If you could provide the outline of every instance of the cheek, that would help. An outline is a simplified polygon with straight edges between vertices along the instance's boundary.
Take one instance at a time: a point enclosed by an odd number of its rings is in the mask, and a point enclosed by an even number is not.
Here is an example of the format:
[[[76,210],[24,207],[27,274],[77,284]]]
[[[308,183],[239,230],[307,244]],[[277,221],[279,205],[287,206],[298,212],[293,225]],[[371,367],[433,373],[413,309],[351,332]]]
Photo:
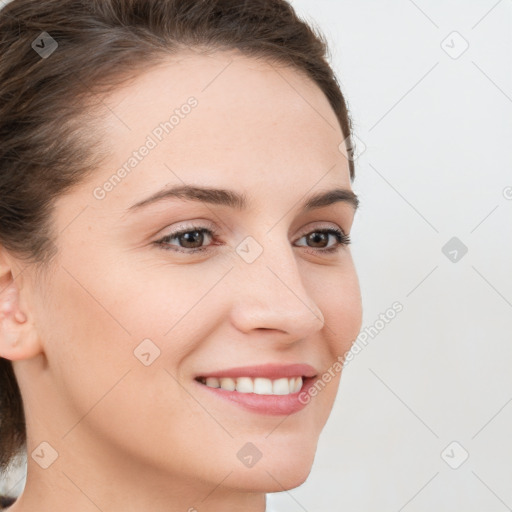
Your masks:
[[[359,281],[354,267],[351,261],[345,266],[337,269],[331,268],[322,276],[313,276],[309,286],[311,292],[324,316],[325,324],[323,332],[329,343],[330,356],[332,360],[345,353],[356,339],[362,324],[362,305]]]
[[[117,270],[110,274],[110,280],[97,280],[83,269],[81,273],[68,267],[73,277],[63,270],[53,281],[51,300],[41,308],[41,334],[45,339],[45,350],[51,370],[50,389],[56,390],[53,400],[61,434],[69,433],[64,442],[69,444],[86,429],[91,428],[112,446],[123,445],[122,449],[138,452],[133,440],[143,438],[150,424],[153,434],[162,439],[180,437],[179,430],[192,416],[186,394],[172,376],[179,378],[176,369],[183,355],[181,346],[176,345],[177,337],[172,331],[167,337],[161,335],[173,326],[173,314],[163,314],[173,310],[172,304],[159,299],[149,292],[148,286],[141,286],[141,293],[126,294],[126,289],[135,291],[138,282],[132,280],[123,287],[121,283],[112,280]],[[179,418],[173,425],[156,425],[154,419],[164,416]]]
[[[194,347],[195,340],[201,338],[202,315],[205,309],[212,308],[207,300],[201,300],[218,279],[218,275],[200,273],[200,279],[180,268],[163,268],[158,272],[145,272],[133,265],[123,264],[122,260],[115,264],[111,263],[98,268],[93,260],[88,267],[66,264],[57,273],[52,283],[51,300],[43,305],[40,312],[41,334],[45,340],[47,356],[57,367],[62,379],[60,385],[64,388],[75,383],[79,395],[83,394],[83,407],[89,406],[93,397],[108,389],[128,370],[144,368],[148,374],[150,368],[164,367],[175,373],[181,362]],[[106,269],[99,273],[96,268]],[[84,388],[91,397],[85,396]]]
[[[308,289],[324,316],[325,323],[322,333],[322,340],[326,349],[324,355],[321,375],[311,400],[316,402],[319,412],[316,416],[317,428],[322,429],[330,414],[339,388],[343,367],[340,361],[350,349],[358,335],[362,324],[362,307],[359,281],[354,267],[351,263],[345,266],[324,268],[319,268],[313,276],[311,271],[308,275]]]
[[[44,337],[45,351],[50,365],[63,399],[67,399],[72,406],[83,414],[84,410],[89,410],[94,404],[123,374],[133,363],[133,350],[134,340],[118,317],[118,312],[102,286],[84,273],[80,274],[69,269],[71,275],[64,271],[60,272],[52,288],[52,300],[50,305],[45,304],[43,321],[45,333],[40,334]]]

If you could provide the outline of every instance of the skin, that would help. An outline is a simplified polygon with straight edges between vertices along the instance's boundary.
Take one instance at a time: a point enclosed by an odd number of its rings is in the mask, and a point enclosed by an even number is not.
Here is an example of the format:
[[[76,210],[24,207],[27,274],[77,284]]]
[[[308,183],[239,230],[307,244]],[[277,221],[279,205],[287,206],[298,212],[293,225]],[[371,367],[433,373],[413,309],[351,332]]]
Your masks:
[[[340,228],[349,235],[355,212],[345,201],[305,214],[300,208],[304,195],[337,187],[351,189],[348,161],[338,147],[344,138],[333,110],[317,85],[297,71],[246,57],[236,52],[217,52],[207,56],[192,51],[166,61],[104,99],[112,113],[103,121],[112,154],[93,177],[57,200],[53,218],[58,234],[58,258],[45,278],[3,249],[0,253],[1,303],[4,311],[0,334],[0,356],[12,360],[25,404],[28,438],[28,475],[25,489],[11,511],[41,510],[86,512],[151,510],[156,512],[244,510],[248,512],[264,512],[266,493],[299,487],[310,473],[319,436],[331,412],[340,380],[339,372],[303,410],[287,417],[253,413],[197,390],[193,378],[202,372],[247,365],[271,363],[309,363],[321,374],[349,349],[361,329],[362,311],[359,284],[349,245],[332,254],[307,253],[323,246],[308,244],[305,235],[321,228]],[[161,189],[184,182],[232,189],[246,194],[251,206],[246,211],[174,198],[127,215],[127,207]],[[199,103],[102,201],[92,195],[144,142],[148,134],[192,95]],[[212,251],[189,255],[162,249],[153,242],[183,226],[215,227],[217,245],[206,235],[202,243]],[[147,367],[134,356],[134,350],[147,337],[160,349],[160,355]],[[234,250],[249,235],[264,249],[250,265]],[[47,469],[42,469],[31,454],[45,440],[59,455]],[[248,441],[257,446],[263,456],[252,468],[242,465],[236,454]],[[182,240],[174,239],[171,246],[187,250]]]

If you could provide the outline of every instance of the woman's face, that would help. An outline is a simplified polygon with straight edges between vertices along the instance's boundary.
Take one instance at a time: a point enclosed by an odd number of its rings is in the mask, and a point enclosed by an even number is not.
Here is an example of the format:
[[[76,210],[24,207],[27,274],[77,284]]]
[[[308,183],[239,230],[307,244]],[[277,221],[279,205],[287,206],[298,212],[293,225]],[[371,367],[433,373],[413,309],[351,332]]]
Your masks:
[[[355,214],[354,204],[344,198],[317,208],[305,208],[306,201],[314,195],[337,189],[351,190],[348,161],[340,146],[344,138],[330,104],[317,86],[294,70],[277,67],[230,52],[219,52],[207,57],[191,52],[151,70],[103,101],[111,112],[105,122],[105,137],[112,150],[108,159],[92,178],[58,200],[54,214],[59,254],[46,289],[34,287],[30,311],[41,347],[39,356],[14,365],[25,398],[32,441],[29,450],[45,439],[60,454],[55,466],[72,464],[78,476],[95,467],[112,468],[117,478],[131,474],[140,482],[154,471],[176,480],[262,491],[278,491],[300,485],[309,475],[320,433],[330,413],[341,375],[332,369],[360,332],[362,311],[359,285],[349,246],[340,244],[334,234],[318,232],[329,228],[349,235]],[[215,391],[195,378],[245,366],[309,364],[319,380],[331,367],[331,379],[299,410],[291,412],[298,399],[281,395],[270,398],[257,393],[254,407],[225,397],[243,392]],[[229,190],[225,193],[170,196],[143,206],[133,207],[158,192],[184,186]],[[304,369],[286,371],[278,368],[272,379],[307,374]],[[243,195],[245,206],[226,199]],[[268,381],[258,381],[257,387],[264,395]],[[258,376],[246,369],[239,376]],[[189,234],[168,237],[181,230]]]

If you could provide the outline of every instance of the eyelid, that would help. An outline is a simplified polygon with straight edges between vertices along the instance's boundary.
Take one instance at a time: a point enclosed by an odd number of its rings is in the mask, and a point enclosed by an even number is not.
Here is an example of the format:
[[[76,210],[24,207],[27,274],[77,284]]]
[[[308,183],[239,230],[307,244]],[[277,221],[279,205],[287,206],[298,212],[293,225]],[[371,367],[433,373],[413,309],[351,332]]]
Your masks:
[[[214,247],[219,245],[219,233],[215,226],[211,226],[211,222],[194,222],[194,225],[182,225],[176,228],[153,243],[155,245],[160,247],[161,249],[171,251],[176,254],[182,254],[191,256],[195,254],[209,254]],[[329,256],[337,254],[344,248],[352,243],[350,235],[345,233],[343,229],[336,224],[335,227],[322,225],[323,226],[310,226],[309,229],[305,228],[303,233],[294,241],[294,245],[300,240],[310,234],[316,232],[321,232],[328,233],[336,238],[336,244],[329,248],[309,249],[304,252],[315,255]],[[189,232],[195,232],[207,233],[211,239],[211,243],[205,247],[195,248],[171,248],[176,244],[170,244],[169,241]],[[298,245],[307,249],[307,246]]]
[[[337,229],[341,230],[341,232],[347,236],[349,235],[339,224],[332,222],[330,224],[326,224],[325,221],[315,221],[320,223],[320,225],[315,224],[311,225],[310,224],[302,230],[301,231],[302,235],[301,233],[300,237],[304,236],[312,231],[316,230],[329,229]]]
[[[179,222],[178,224],[169,229],[169,225],[165,228],[165,232],[160,231],[157,240],[184,230],[189,230],[205,228],[209,229],[217,236],[221,236],[221,230],[213,223],[205,219],[198,219],[196,220]],[[320,229],[328,229],[332,228],[341,230],[344,235],[349,236],[350,233],[346,232],[339,224],[331,221],[327,224],[328,221],[313,221],[301,229],[298,239],[308,234],[313,230]]]
[[[196,220],[188,221],[184,221],[178,222],[176,225],[172,224],[165,227],[164,230],[160,230],[156,236],[159,238],[165,237],[180,231],[197,229],[204,228],[210,229],[214,233],[218,234],[220,231],[214,223],[205,219],[198,219]]]

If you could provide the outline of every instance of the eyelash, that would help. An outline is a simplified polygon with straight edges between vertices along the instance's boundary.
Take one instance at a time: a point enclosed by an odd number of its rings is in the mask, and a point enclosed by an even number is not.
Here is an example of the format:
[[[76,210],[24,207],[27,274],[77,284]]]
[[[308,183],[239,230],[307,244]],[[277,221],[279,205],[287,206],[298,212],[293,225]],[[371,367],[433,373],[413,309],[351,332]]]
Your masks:
[[[210,251],[212,246],[210,246],[192,249],[177,249],[167,243],[169,241],[188,233],[195,233],[197,232],[211,236],[213,241],[215,238],[216,232],[202,226],[192,226],[188,228],[173,232],[158,240],[154,243],[163,249],[186,254],[191,254]],[[331,254],[339,252],[343,246],[348,246],[351,242],[350,237],[344,233],[340,229],[332,228],[320,228],[307,233],[300,238],[302,238],[313,233],[320,233],[334,235],[338,243],[334,246],[326,249],[316,249],[312,248],[308,253]]]

